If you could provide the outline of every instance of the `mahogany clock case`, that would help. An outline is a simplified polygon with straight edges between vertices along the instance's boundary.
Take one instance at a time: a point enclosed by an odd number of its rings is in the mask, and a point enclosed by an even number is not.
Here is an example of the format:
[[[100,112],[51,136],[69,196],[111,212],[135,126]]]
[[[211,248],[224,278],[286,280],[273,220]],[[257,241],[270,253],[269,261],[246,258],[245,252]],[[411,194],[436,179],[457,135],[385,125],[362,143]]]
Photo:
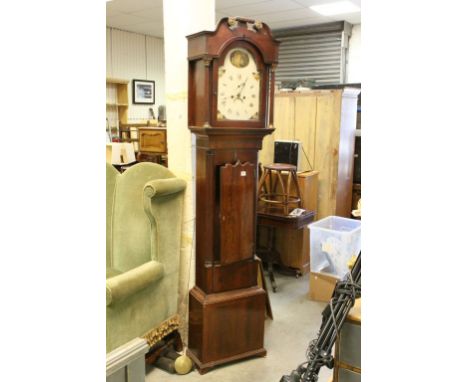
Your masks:
[[[202,374],[217,365],[257,355],[265,355],[267,351],[263,348],[266,295],[264,290],[257,285],[257,273],[258,265],[254,259],[256,228],[256,207],[257,159],[263,136],[274,129],[207,128],[196,132],[196,155],[197,161],[196,184],[196,286],[190,291],[189,306],[189,330],[188,353]]]
[[[279,42],[273,39],[270,29],[265,23],[258,28],[252,26],[255,21],[236,17],[237,26],[229,25],[229,18],[222,18],[215,31],[205,31],[188,36],[189,46],[188,58],[189,62],[189,126],[208,127],[226,127],[259,128],[271,127],[273,117],[272,102],[274,95],[274,72],[277,62]],[[224,63],[225,55],[235,48],[244,48],[254,57],[257,68],[260,74],[260,102],[259,116],[257,120],[240,121],[230,120],[218,120],[217,113],[218,69]]]
[[[190,291],[189,308],[189,334],[188,353],[202,373],[217,365],[257,355],[266,355],[264,347],[265,291],[257,285],[257,264],[254,258],[256,231],[256,187],[258,179],[258,152],[262,147],[263,137],[272,132],[274,70],[277,60],[279,43],[273,38],[267,25],[241,18],[223,18],[214,32],[207,31],[188,36],[189,60],[189,128],[196,137],[196,286]],[[246,120],[218,120],[217,115],[217,97],[219,67],[223,65],[226,55],[235,48],[249,53],[255,62],[260,81],[258,118]]]

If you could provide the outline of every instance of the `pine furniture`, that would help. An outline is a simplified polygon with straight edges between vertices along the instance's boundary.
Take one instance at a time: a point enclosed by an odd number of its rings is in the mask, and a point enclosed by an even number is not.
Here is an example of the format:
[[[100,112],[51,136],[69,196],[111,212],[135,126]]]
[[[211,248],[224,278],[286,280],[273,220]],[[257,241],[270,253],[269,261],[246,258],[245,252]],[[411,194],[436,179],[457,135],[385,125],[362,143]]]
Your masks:
[[[312,90],[308,92],[276,93],[275,98],[275,132],[266,138],[260,156],[260,162],[265,163],[273,163],[274,141],[280,139],[301,141],[304,150],[300,155],[298,172],[309,170],[319,171],[317,220],[332,215],[350,217],[351,211],[354,152],[354,140],[356,128],[357,98],[360,88],[346,88],[340,89],[328,89]]]

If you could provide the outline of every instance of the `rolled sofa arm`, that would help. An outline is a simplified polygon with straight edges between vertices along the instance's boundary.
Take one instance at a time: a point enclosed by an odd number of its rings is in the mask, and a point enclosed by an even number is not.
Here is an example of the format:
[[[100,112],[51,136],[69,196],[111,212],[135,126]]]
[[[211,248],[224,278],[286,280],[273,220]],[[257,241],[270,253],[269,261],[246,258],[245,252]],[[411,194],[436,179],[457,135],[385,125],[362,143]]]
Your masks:
[[[162,264],[156,261],[150,261],[131,270],[110,278],[106,280],[106,306],[116,303],[128,297],[145,288],[152,283],[162,278],[164,273],[164,268]]]
[[[175,194],[184,190],[187,184],[185,180],[177,178],[171,178],[167,179],[159,179],[151,180],[145,184],[144,190],[146,197],[151,198]]]
[[[144,192],[146,196],[150,198],[169,195],[177,193],[183,191],[186,187],[186,183],[183,179],[175,178],[170,178],[166,179],[158,179],[147,182],[144,187]]]

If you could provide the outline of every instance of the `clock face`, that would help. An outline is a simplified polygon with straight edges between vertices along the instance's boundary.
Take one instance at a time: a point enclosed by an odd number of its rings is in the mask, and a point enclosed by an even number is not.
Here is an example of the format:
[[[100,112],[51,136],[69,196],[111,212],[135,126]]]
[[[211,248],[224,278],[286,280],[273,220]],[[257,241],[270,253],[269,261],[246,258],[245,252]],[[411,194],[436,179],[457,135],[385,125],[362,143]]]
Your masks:
[[[260,97],[260,75],[255,61],[251,53],[245,49],[241,48],[233,48],[226,54],[223,66],[219,66],[218,79],[217,108],[217,120],[239,120],[246,121],[259,119]]]

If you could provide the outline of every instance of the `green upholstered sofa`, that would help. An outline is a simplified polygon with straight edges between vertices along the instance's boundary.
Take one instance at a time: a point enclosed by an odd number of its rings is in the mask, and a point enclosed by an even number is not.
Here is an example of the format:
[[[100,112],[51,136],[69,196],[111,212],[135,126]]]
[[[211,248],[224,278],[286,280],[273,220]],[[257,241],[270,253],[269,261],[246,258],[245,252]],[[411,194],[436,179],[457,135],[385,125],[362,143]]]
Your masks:
[[[166,334],[177,327],[177,306],[179,267],[182,221],[183,195],[186,185],[185,181],[177,178],[165,167],[152,163],[138,163],[121,174],[111,165],[106,162],[106,209],[106,235],[106,349],[108,353],[118,347],[137,337],[143,337],[152,345],[162,334]]]

